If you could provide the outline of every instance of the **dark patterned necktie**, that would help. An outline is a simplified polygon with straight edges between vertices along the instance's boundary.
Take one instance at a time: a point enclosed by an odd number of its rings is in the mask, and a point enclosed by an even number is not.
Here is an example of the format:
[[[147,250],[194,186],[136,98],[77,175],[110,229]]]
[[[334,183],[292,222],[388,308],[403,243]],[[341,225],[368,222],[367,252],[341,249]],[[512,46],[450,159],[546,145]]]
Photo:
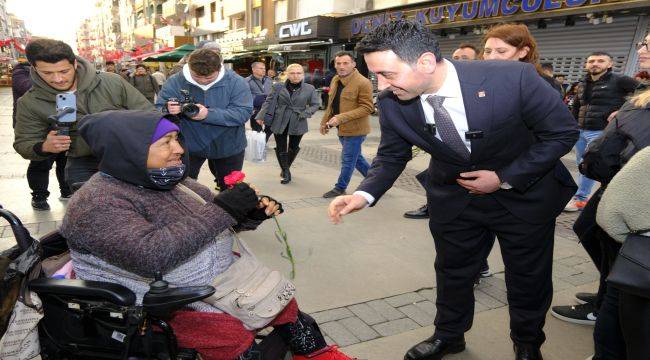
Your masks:
[[[442,105],[445,99],[445,97],[433,95],[429,95],[426,100],[432,107],[434,111],[434,117],[436,129],[442,141],[465,160],[469,160],[470,156],[470,153],[460,136],[455,126],[451,117],[446,109]]]

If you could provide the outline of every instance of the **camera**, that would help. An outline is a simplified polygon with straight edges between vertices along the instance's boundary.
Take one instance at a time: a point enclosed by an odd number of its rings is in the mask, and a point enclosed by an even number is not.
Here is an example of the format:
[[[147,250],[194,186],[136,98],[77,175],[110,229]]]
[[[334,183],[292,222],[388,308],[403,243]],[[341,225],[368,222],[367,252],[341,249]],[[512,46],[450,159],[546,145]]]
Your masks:
[[[196,104],[194,98],[189,94],[189,90],[181,89],[180,91],[183,97],[182,99],[174,98],[169,98],[167,102],[176,102],[180,105],[181,109],[181,113],[187,117],[191,118],[197,115],[200,110]]]

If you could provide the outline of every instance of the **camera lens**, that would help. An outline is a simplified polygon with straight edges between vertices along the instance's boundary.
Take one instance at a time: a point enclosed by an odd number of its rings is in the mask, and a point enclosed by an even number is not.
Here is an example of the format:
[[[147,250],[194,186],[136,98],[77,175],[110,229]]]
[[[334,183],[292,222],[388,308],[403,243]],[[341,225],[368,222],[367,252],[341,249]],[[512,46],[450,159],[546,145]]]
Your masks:
[[[181,110],[184,115],[188,117],[192,117],[196,116],[199,112],[199,107],[195,104],[191,103],[187,103],[182,106],[182,110]]]

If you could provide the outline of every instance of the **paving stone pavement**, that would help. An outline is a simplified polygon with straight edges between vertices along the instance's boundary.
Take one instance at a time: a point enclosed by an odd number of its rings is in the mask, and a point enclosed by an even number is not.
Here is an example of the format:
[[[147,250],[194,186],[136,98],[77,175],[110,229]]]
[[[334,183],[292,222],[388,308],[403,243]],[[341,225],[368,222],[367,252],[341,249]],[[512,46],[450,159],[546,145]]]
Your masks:
[[[432,325],[436,315],[435,300],[435,288],[423,288],[415,291],[342,307],[331,309],[310,314],[320,325],[329,340],[342,346],[346,346],[382,337],[390,336],[423,327]],[[591,283],[599,279],[589,258],[575,255],[554,260],[554,292],[558,292],[574,286]],[[480,284],[475,289],[474,294],[476,302],[474,312],[478,313],[507,306],[506,286],[503,271],[481,280]],[[573,241],[568,239],[559,238],[558,241]]]

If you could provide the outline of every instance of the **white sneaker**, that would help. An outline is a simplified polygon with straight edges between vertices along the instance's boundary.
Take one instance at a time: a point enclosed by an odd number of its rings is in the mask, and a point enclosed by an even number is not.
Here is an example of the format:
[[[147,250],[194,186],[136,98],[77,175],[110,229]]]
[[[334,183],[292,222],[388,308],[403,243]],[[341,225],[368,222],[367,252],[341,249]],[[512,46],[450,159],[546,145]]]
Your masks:
[[[576,198],[572,198],[570,202],[565,206],[564,211],[567,212],[574,212],[581,211],[586,205],[587,201],[575,199]]]

